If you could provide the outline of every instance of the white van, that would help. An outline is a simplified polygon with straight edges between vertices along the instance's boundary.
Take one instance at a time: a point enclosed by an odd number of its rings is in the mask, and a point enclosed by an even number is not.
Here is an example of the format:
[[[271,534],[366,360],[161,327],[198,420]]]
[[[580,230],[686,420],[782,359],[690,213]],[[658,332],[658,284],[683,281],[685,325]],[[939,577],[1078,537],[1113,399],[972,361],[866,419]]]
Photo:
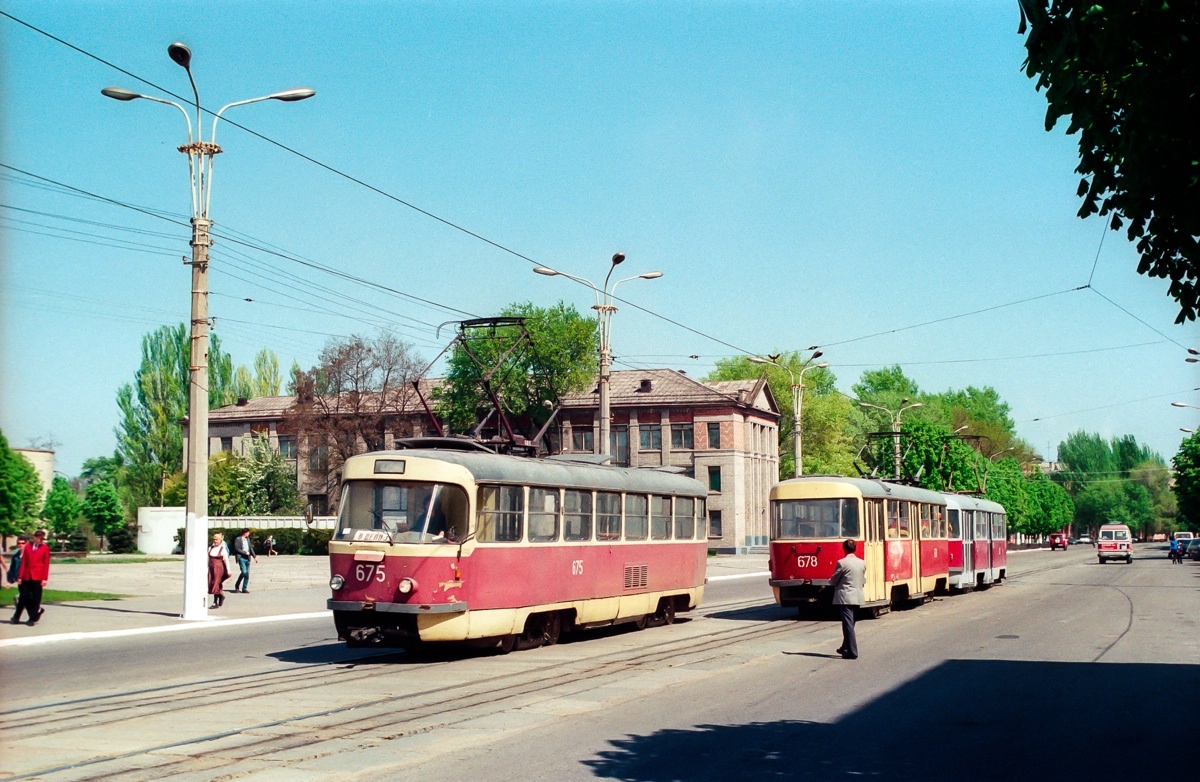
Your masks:
[[[1096,543],[1099,564],[1104,564],[1110,559],[1122,559],[1129,565],[1132,561],[1132,535],[1128,526],[1121,524],[1106,524],[1101,526]]]

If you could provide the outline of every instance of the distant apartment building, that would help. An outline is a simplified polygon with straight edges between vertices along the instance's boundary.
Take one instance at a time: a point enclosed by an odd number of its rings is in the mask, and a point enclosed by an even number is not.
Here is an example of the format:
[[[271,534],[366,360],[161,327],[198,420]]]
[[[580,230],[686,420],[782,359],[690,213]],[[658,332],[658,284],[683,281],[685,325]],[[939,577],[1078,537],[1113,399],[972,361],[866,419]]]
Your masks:
[[[616,370],[610,377],[610,442],[614,465],[638,467],[676,467],[707,486],[710,546],[722,552],[745,552],[749,547],[766,545],[769,532],[767,493],[778,477],[778,407],[765,380],[702,382],[674,369]],[[286,413],[297,400],[289,395],[257,398],[209,411],[210,452],[244,450],[253,434],[266,434],[272,447],[297,464],[297,489],[322,514],[336,506],[336,475],[331,475],[325,449],[289,429]],[[598,393],[594,387],[590,392],[560,399],[562,408],[545,441],[550,453],[593,453],[599,436]],[[401,414],[383,440],[385,449],[402,437],[435,435],[436,429],[419,403]],[[427,396],[442,380],[433,378],[422,381],[422,392]]]

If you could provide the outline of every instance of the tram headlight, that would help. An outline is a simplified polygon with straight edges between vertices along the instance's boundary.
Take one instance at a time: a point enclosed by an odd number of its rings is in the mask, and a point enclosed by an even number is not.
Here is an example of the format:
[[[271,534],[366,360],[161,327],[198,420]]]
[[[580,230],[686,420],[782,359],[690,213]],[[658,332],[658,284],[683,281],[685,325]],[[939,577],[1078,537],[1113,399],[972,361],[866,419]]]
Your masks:
[[[396,589],[402,594],[409,594],[416,590],[417,583],[412,579],[407,577],[400,580]]]
[[[329,585],[332,591],[339,591],[344,585],[344,578],[340,575],[335,575],[330,578]]]

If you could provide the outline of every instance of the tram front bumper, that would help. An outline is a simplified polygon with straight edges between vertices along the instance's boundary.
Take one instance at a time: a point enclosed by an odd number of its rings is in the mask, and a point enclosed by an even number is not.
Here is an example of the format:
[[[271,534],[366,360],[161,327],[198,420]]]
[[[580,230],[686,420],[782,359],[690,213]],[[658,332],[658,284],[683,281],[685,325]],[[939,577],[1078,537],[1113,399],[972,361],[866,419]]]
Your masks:
[[[468,611],[468,604],[462,601],[438,604],[429,604],[385,603],[370,601],[340,601],[329,599],[327,603],[327,609],[340,612],[375,612],[413,614],[438,613],[461,613]]]

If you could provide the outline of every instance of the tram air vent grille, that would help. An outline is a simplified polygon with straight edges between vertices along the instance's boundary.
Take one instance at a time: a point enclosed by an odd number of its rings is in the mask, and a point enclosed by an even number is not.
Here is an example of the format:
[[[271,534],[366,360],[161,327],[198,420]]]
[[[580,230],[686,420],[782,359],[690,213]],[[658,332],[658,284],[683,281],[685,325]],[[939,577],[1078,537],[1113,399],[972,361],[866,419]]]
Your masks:
[[[644,588],[648,585],[648,564],[638,564],[636,565],[626,565],[624,571],[624,586],[625,590]]]

